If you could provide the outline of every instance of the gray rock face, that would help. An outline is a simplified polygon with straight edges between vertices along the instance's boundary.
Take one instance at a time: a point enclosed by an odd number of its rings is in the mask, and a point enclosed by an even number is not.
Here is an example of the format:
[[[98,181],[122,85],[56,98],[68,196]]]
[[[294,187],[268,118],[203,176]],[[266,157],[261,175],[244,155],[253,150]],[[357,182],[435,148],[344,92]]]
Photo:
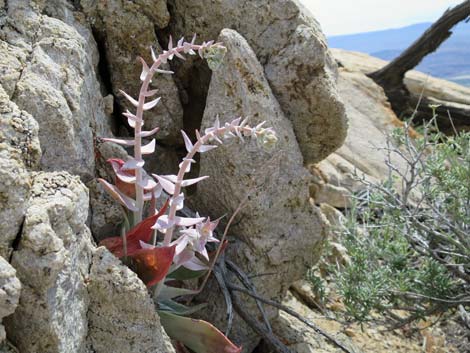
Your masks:
[[[4,65],[13,62],[3,83],[12,100],[22,109],[33,115],[39,125],[39,137],[43,153],[40,167],[45,170],[66,170],[79,175],[86,180],[94,176],[93,134],[102,135],[109,135],[109,122],[103,112],[103,103],[95,71],[97,63],[96,48],[90,46],[90,37],[85,38],[73,27],[59,20],[43,14],[45,4],[41,2],[17,1],[9,3],[6,24],[1,30],[2,46],[8,49],[0,61]],[[81,30],[85,32],[86,27],[80,26]]]
[[[150,46],[158,53],[162,52],[155,33],[155,27],[160,28],[166,26],[169,20],[169,16],[165,0],[143,0],[130,2],[122,0],[114,0],[101,2],[81,0],[81,6],[88,19],[99,34],[105,46],[106,56],[109,66],[112,89],[121,106],[136,111],[118,91],[123,90],[137,99],[141,83],[139,79],[142,68],[140,61],[136,60],[137,56],[143,57],[151,65]],[[145,113],[145,127],[149,129],[159,126],[161,131],[156,135],[156,139],[167,144],[180,143],[179,134],[183,124],[183,112],[176,87],[172,77],[168,75],[157,74],[152,85],[158,89],[162,99],[157,107]],[[163,65],[162,68],[169,69],[169,65]]]
[[[249,200],[237,217],[239,221],[232,225],[231,232],[241,238],[228,248],[229,257],[242,266],[247,273],[274,273],[267,282],[265,278],[254,279],[260,294],[270,298],[280,298],[292,282],[301,277],[318,255],[321,242],[326,232],[326,221],[322,218],[318,209],[310,204],[308,191],[309,175],[303,164],[302,157],[290,121],[286,118],[271,91],[255,55],[243,37],[233,30],[224,29],[218,39],[229,48],[224,62],[218,71],[213,73],[202,125],[203,129],[214,124],[216,114],[220,113],[222,123],[239,116],[249,116],[251,126],[266,120],[266,126],[275,128],[279,141],[273,151],[265,152],[253,141],[248,140],[243,144],[237,140],[201,155],[200,174],[211,177],[198,184],[197,199],[197,209],[215,218],[224,214],[232,214],[249,191]],[[257,343],[256,335],[242,321],[237,321],[232,336],[237,343],[243,345],[247,351]],[[213,323],[225,323],[225,310],[219,306],[223,299],[216,300],[217,290],[206,292],[203,299],[214,304],[207,315]],[[257,310],[253,303],[252,311]],[[277,314],[271,310],[271,316]]]
[[[346,136],[347,124],[343,106],[338,97],[334,84],[336,67],[327,49],[325,38],[313,16],[295,0],[233,1],[229,0],[213,1],[169,0],[169,6],[173,15],[170,27],[172,33],[189,36],[196,32],[203,40],[214,39],[223,28],[233,28],[246,38],[264,68],[265,73],[274,94],[279,101],[281,108],[292,123],[304,160],[305,164],[318,162],[340,147]]]
[[[154,304],[142,282],[136,279],[136,275],[120,263],[116,258],[103,248],[98,248],[94,255],[93,263],[91,267],[89,291],[91,302],[89,313],[89,338],[96,352],[130,353],[151,352],[172,352],[163,348],[165,344],[159,319],[155,310]],[[119,288],[124,290],[115,290]]]
[[[88,191],[79,179],[64,172],[56,173],[38,173],[34,175],[24,226],[18,248],[13,254],[12,263],[23,286],[19,305],[14,313],[4,321],[8,337],[23,353],[69,353],[92,352],[100,353],[123,352],[172,352],[167,348],[153,303],[143,283],[126,267],[103,248],[96,249],[92,241],[90,232],[85,223],[88,211]]]
[[[14,314],[8,318],[6,327],[9,339],[23,352],[86,352],[88,296],[85,281],[91,259],[91,235],[85,225],[88,209],[88,201],[87,190],[76,177],[58,173],[40,173],[35,175],[18,250],[13,253],[12,263],[23,286],[20,303]]]
[[[396,116],[392,110],[382,88],[362,73],[341,69],[338,82],[338,89],[345,104],[350,126],[346,140],[342,147],[315,166],[311,167],[312,174],[316,176],[316,185],[311,188],[312,196],[318,204],[325,202],[335,207],[344,208],[348,206],[348,200],[351,192],[357,192],[365,186],[355,177],[355,173],[371,181],[383,180],[388,177],[388,168],[385,163],[387,155],[385,150],[381,149],[387,145],[387,133],[391,133],[393,129],[403,124]],[[402,159],[392,155],[393,163],[404,172],[406,167]]]
[[[0,255],[9,259],[12,243],[19,231],[22,222],[27,199],[29,198],[30,178],[28,170],[38,167],[41,152],[38,139],[38,126],[34,119],[27,113],[21,110],[10,99],[1,84],[0,87],[0,203]]]
[[[2,257],[0,257],[0,320],[14,312],[18,304],[20,295],[21,288],[21,284],[16,276],[16,272],[14,268]],[[5,328],[0,324],[0,342],[4,340],[6,336]]]

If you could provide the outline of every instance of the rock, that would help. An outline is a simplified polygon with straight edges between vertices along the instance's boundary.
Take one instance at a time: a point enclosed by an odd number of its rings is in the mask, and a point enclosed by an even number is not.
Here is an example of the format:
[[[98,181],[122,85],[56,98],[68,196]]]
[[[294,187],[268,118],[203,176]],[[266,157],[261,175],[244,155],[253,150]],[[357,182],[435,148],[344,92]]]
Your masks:
[[[35,173],[23,228],[17,251],[13,252],[12,263],[23,286],[19,305],[14,313],[4,320],[8,337],[23,353],[66,353],[155,352],[170,353],[167,336],[163,334],[153,303],[146,288],[133,272],[123,265],[104,248],[94,248],[90,232],[85,223],[88,211],[88,191],[79,179],[64,172]]]
[[[18,250],[13,253],[12,263],[23,286],[19,306],[12,316],[7,319],[6,326],[8,337],[18,348],[21,352],[88,352],[86,347],[87,327],[87,315],[89,300],[85,282],[91,260],[91,234],[85,225],[88,209],[87,189],[79,182],[78,177],[72,177],[65,173],[40,173],[35,175]]]
[[[202,124],[203,129],[213,125],[216,114],[220,114],[221,124],[239,116],[249,116],[251,126],[266,120],[266,126],[275,128],[279,141],[272,152],[263,151],[254,140],[248,140],[243,144],[237,139],[200,156],[200,175],[207,175],[211,177],[198,184],[196,202],[197,210],[214,218],[226,214],[231,215],[249,192],[249,200],[244,206],[230,230],[239,240],[228,247],[228,255],[248,273],[274,273],[267,282],[265,278],[255,278],[254,282],[260,294],[269,298],[280,298],[293,281],[303,276],[318,256],[320,245],[326,233],[326,222],[317,208],[309,203],[308,184],[310,179],[308,172],[303,166],[302,156],[297,145],[291,122],[286,118],[272,93],[264,75],[262,67],[248,44],[242,36],[233,30],[224,29],[217,40],[224,42],[228,49],[226,57],[220,69],[213,73]],[[248,351],[255,346],[258,340],[252,329],[237,319],[232,337]],[[225,322],[225,309],[219,308],[223,301],[216,290],[204,293],[204,300],[215,304],[208,309],[207,315],[215,324]],[[256,310],[254,304],[250,303],[250,312]],[[276,315],[271,309],[270,315]]]
[[[343,106],[338,97],[335,86],[335,76],[336,66],[327,49],[326,41],[317,22],[310,13],[295,0],[269,0],[240,2],[225,0],[215,2],[210,0],[193,1],[187,0],[169,0],[169,6],[173,15],[170,25],[170,32],[188,36],[197,33],[202,40],[213,40],[223,28],[232,28],[245,37],[263,66],[271,88],[285,114],[291,121],[306,164],[318,162],[340,147],[346,135],[347,125]],[[184,82],[194,78],[187,75],[195,73],[197,77],[188,92],[197,92],[207,79],[208,71],[201,70],[194,72],[188,70],[181,73],[177,69],[176,74],[183,80],[183,87],[192,85]]]
[[[347,200],[348,194],[358,192],[366,187],[359,179],[363,176],[367,181],[374,182],[388,178],[388,168],[385,162],[388,153],[383,149],[387,144],[387,133],[391,133],[393,129],[403,125],[392,110],[388,101],[381,87],[374,83],[370,78],[359,72],[351,72],[340,68],[338,84],[340,95],[345,104],[349,125],[348,135],[343,146],[318,164],[310,166],[310,171],[315,175],[316,187],[312,188],[317,202],[330,204],[335,207],[343,208],[349,206]],[[391,160],[402,170],[405,170],[404,160],[395,157]]]
[[[16,276],[16,272],[14,268],[2,257],[0,257],[0,320],[7,316],[12,314],[15,310],[18,304],[20,295],[21,288],[21,284]],[[5,328],[0,324],[0,342],[5,341],[6,335]]]
[[[104,45],[112,89],[120,106],[136,111],[118,90],[122,90],[138,99],[141,82],[139,78],[142,68],[141,63],[136,59],[139,55],[144,58],[150,66],[151,61],[150,49],[151,45],[158,54],[162,52],[155,33],[155,27],[160,28],[167,26],[169,18],[165,0],[142,0],[130,2],[123,0],[114,0],[103,2],[99,2],[88,0],[81,0],[80,3],[84,12],[96,31],[99,39]],[[145,128],[151,129],[159,125],[160,131],[155,137],[166,144],[181,144],[180,138],[180,131],[183,125],[183,112],[176,86],[171,75],[156,74],[153,84],[153,88],[158,88],[162,98],[157,107],[144,113]],[[165,69],[169,69],[169,65],[161,65]]]
[[[7,52],[10,61],[18,61],[7,81],[12,100],[22,109],[31,114],[39,124],[39,137],[43,153],[40,167],[45,170],[66,170],[81,176],[85,180],[91,179],[94,175],[93,135],[110,135],[109,121],[103,111],[103,104],[95,69],[98,63],[95,47],[90,47],[90,32],[86,39],[73,27],[57,19],[42,14],[45,9],[45,3],[22,0],[9,3],[7,22],[0,32],[4,45],[10,48]],[[15,68],[20,68],[19,76]],[[85,32],[85,28],[81,25],[80,29]]]
[[[466,106],[470,106],[470,88],[445,80],[441,79],[413,70],[406,72],[404,82],[408,89],[414,94],[418,96],[422,94],[425,96],[430,97],[437,101]],[[370,73],[379,69],[386,65],[387,61],[376,58],[366,54],[338,49],[331,49],[332,53],[334,57],[341,65],[346,70],[352,72]]]
[[[0,182],[0,255],[8,259],[10,255],[12,244],[20,230],[23,219],[26,202],[29,197],[30,181],[28,170],[38,167],[41,152],[38,137],[38,127],[36,121],[26,112],[19,109],[9,98],[1,84],[0,86]]]
[[[89,321],[89,338],[95,352],[131,353],[138,352],[170,353],[175,351],[165,341],[162,328],[152,300],[148,294],[144,284],[126,267],[121,264],[116,258],[103,248],[98,248],[94,255],[93,263],[90,273],[90,283],[88,287],[91,301],[88,315]]]

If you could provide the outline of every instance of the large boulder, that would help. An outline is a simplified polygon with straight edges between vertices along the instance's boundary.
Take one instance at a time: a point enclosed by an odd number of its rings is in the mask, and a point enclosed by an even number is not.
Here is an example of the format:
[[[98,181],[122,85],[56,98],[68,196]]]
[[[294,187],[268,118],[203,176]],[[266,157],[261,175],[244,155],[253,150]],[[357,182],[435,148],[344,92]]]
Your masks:
[[[37,168],[41,154],[38,137],[38,127],[36,121],[26,112],[19,109],[9,98],[7,92],[0,83],[0,200],[0,255],[8,259],[12,249],[12,245],[20,230],[27,201],[29,197],[30,182],[29,170]]]
[[[271,299],[280,299],[292,282],[303,276],[306,270],[312,265],[319,254],[321,244],[326,232],[326,222],[316,207],[310,204],[308,188],[310,178],[308,172],[303,166],[303,159],[297,143],[291,122],[285,117],[264,76],[263,69],[246,40],[234,30],[224,29],[217,40],[224,42],[228,50],[225,60],[219,70],[213,73],[202,123],[202,129],[212,126],[218,113],[222,124],[236,117],[250,117],[250,124],[255,125],[263,121],[278,134],[278,143],[273,151],[268,152],[260,148],[255,141],[249,139],[243,144],[237,139],[200,156],[200,174],[211,177],[198,184],[196,205],[197,210],[214,217],[233,213],[249,193],[248,202],[242,208],[230,231],[238,239],[228,247],[228,256],[241,266],[247,273],[270,273],[269,281],[265,277],[253,279],[260,294]],[[223,326],[226,311],[221,307],[223,302],[217,290],[205,292],[203,298],[212,304],[206,315],[213,322]],[[248,351],[255,346],[258,341],[256,334],[240,320],[237,320],[231,337]],[[254,304],[248,304],[249,310],[256,311]],[[275,316],[276,312],[270,309],[269,316]]]
[[[318,162],[340,147],[346,135],[347,124],[343,106],[339,99],[335,86],[336,66],[327,49],[326,41],[318,23],[310,13],[295,0],[280,0],[242,1],[221,0],[217,1],[207,0],[196,1],[186,0],[169,0],[169,6],[172,17],[170,28],[171,32],[179,36],[183,35],[190,36],[195,32],[204,40],[214,39],[223,28],[231,28],[238,31],[247,40],[264,69],[267,78],[274,94],[278,100],[285,115],[291,122],[306,164]],[[199,93],[210,76],[207,71],[200,67],[192,71],[188,70],[177,71],[183,86],[198,98],[203,99],[204,95]]]
[[[64,172],[35,173],[24,223],[17,250],[13,252],[12,263],[23,286],[18,307],[14,313],[5,320],[7,336],[23,353],[68,353],[91,352],[101,353],[122,352],[138,352],[169,353],[173,351],[168,346],[168,338],[163,334],[154,305],[144,284],[126,267],[106,250],[94,246],[89,229],[85,224],[88,212],[88,191],[79,179]]]
[[[11,98],[19,107],[32,115],[39,124],[39,137],[43,153],[40,167],[45,170],[65,170],[81,176],[84,180],[91,179],[94,175],[94,135],[110,135],[108,118],[103,111],[103,101],[95,72],[98,62],[97,50],[90,34],[85,38],[73,27],[58,19],[46,15],[46,4],[41,1],[19,0],[8,4],[5,24],[0,31],[1,45],[7,49],[0,54],[0,62],[13,63],[2,82]],[[80,31],[86,31],[86,27],[80,25]],[[57,4],[65,2],[57,0]],[[51,2],[46,3],[51,7]]]
[[[388,139],[387,135],[403,124],[394,113],[381,87],[361,72],[351,72],[345,69],[340,69],[338,84],[338,90],[345,105],[349,123],[348,135],[343,146],[319,163],[309,167],[315,179],[315,183],[311,188],[311,194],[317,203],[327,203],[338,208],[345,208],[349,206],[351,194],[360,190],[366,186],[359,180],[362,176],[370,181],[385,180],[388,176],[388,168],[385,162],[387,155],[386,147]],[[392,160],[398,168],[404,171],[406,167],[403,159],[392,154]]]
[[[136,56],[142,56],[150,66],[151,62],[150,47],[158,54],[162,52],[154,29],[167,26],[169,19],[169,14],[164,0],[141,0],[137,1],[113,0],[102,2],[82,0],[80,2],[83,11],[94,28],[98,38],[103,45],[103,53],[106,57],[107,65],[111,87],[121,108],[127,108],[135,110],[118,90],[123,90],[134,97],[138,98],[141,82],[139,78],[142,67]],[[152,84],[153,88],[159,88],[159,94],[162,98],[158,106],[154,109],[145,113],[145,127],[149,129],[159,126],[161,131],[155,137],[166,144],[180,143],[179,134],[183,124],[183,112],[176,86],[171,75],[156,74]],[[161,68],[170,69],[167,64]]]

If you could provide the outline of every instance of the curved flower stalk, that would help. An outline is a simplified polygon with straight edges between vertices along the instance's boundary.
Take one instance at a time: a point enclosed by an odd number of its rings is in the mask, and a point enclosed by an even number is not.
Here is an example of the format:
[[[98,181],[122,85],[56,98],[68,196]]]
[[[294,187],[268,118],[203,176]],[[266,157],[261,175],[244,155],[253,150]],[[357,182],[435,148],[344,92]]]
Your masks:
[[[151,137],[158,132],[158,127],[148,131],[143,131],[143,112],[155,107],[160,101],[160,97],[150,100],[158,91],[148,89],[154,73],[170,74],[174,72],[159,69],[160,65],[176,57],[184,59],[183,54],[197,55],[206,60],[212,70],[218,69],[227,50],[219,43],[209,42],[195,45],[195,35],[190,43],[181,38],[174,48],[171,35],[168,48],[157,56],[151,48],[152,63],[150,67],[141,57],[142,69],[140,77],[142,83],[138,99],[134,98],[122,91],[123,96],[136,108],[135,113],[127,111],[123,114],[134,131],[134,139],[104,138],[103,140],[134,148],[134,156],[127,161],[116,159],[107,160],[112,165],[115,176],[115,185],[103,179],[98,179],[104,188],[126,209],[132,213],[131,224],[123,229],[121,237],[112,237],[104,240],[99,244],[105,246],[115,255],[129,260],[135,271],[147,286],[156,285],[155,296],[158,302],[165,328],[172,329],[173,338],[181,341],[197,353],[228,352],[240,352],[241,348],[237,347],[211,325],[200,320],[195,324],[176,315],[186,315],[198,308],[188,308],[172,299],[180,295],[195,294],[194,291],[165,285],[166,276],[170,273],[172,278],[184,277],[193,278],[210,270],[209,263],[215,263],[216,257],[227,243],[222,241],[211,261],[206,246],[208,242],[221,242],[212,235],[220,220],[213,221],[198,214],[194,217],[181,217],[176,213],[183,208],[185,196],[182,188],[204,181],[209,176],[203,176],[191,179],[183,179],[190,170],[196,153],[204,153],[218,147],[215,142],[222,144],[227,139],[238,138],[243,141],[247,136],[255,139],[260,147],[272,149],[277,141],[276,133],[270,128],[264,128],[262,123],[254,127],[247,126],[247,119],[238,118],[221,126],[217,117],[214,126],[205,130],[203,135],[197,130],[195,143],[182,131],[187,154],[180,164],[177,175],[148,175],[143,168],[144,164],[143,155],[154,153],[156,145],[154,137],[144,145],[141,139]],[[156,200],[162,196],[163,190],[170,197],[159,211],[155,210]],[[150,201],[150,215],[143,220],[144,201]],[[157,231],[164,234],[163,243],[157,243]],[[173,237],[178,226],[178,237]]]
[[[211,68],[216,69],[220,64],[227,49],[219,43],[205,42],[200,45],[195,44],[196,35],[191,42],[186,42],[182,37],[175,46],[170,35],[168,50],[157,56],[151,47],[151,55],[153,62],[150,67],[143,58],[138,57],[142,64],[142,71],[140,77],[142,82],[138,99],[135,99],[124,91],[120,91],[123,95],[136,109],[135,113],[127,111],[123,114],[128,120],[129,125],[134,129],[134,140],[104,138],[103,140],[127,146],[134,146],[134,157],[119,166],[119,172],[115,167],[116,177],[121,181],[135,185],[135,200],[129,200],[129,196],[122,193],[119,189],[102,180],[99,180],[111,194],[122,204],[134,213],[134,222],[139,223],[142,219],[144,201],[151,198],[151,191],[145,192],[152,189],[156,184],[153,179],[146,177],[143,168],[144,162],[141,156],[154,153],[156,143],[155,138],[143,146],[142,138],[150,137],[159,131],[157,127],[149,131],[142,131],[143,122],[143,112],[153,108],[160,102],[161,96],[149,101],[146,100],[155,95],[158,90],[149,90],[149,85],[155,73],[172,74],[174,72],[158,69],[161,65],[176,57],[184,59],[182,54],[196,55],[196,51],[201,58],[206,58]],[[125,173],[125,171],[133,171],[133,173]]]

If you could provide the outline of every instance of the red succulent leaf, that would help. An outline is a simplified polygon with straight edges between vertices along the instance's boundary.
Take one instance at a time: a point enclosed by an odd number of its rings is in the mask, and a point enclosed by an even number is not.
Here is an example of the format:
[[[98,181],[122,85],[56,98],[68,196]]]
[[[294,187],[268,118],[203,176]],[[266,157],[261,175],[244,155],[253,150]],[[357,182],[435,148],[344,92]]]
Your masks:
[[[170,247],[157,247],[150,249],[141,249],[133,253],[131,256],[133,260],[134,270],[142,281],[149,287],[155,285],[165,277],[168,272],[173,260],[175,253],[175,245]]]
[[[169,200],[167,200],[163,207],[159,211],[158,213],[145,219],[139,223],[133,228],[127,232],[126,236],[127,248],[127,255],[132,256],[137,251],[141,249],[140,242],[141,241],[148,243],[150,240],[154,230],[150,228],[154,225],[158,218],[164,214],[169,204]],[[99,244],[100,246],[104,246],[112,253],[119,258],[124,256],[123,241],[122,237],[112,237],[102,240]]]

